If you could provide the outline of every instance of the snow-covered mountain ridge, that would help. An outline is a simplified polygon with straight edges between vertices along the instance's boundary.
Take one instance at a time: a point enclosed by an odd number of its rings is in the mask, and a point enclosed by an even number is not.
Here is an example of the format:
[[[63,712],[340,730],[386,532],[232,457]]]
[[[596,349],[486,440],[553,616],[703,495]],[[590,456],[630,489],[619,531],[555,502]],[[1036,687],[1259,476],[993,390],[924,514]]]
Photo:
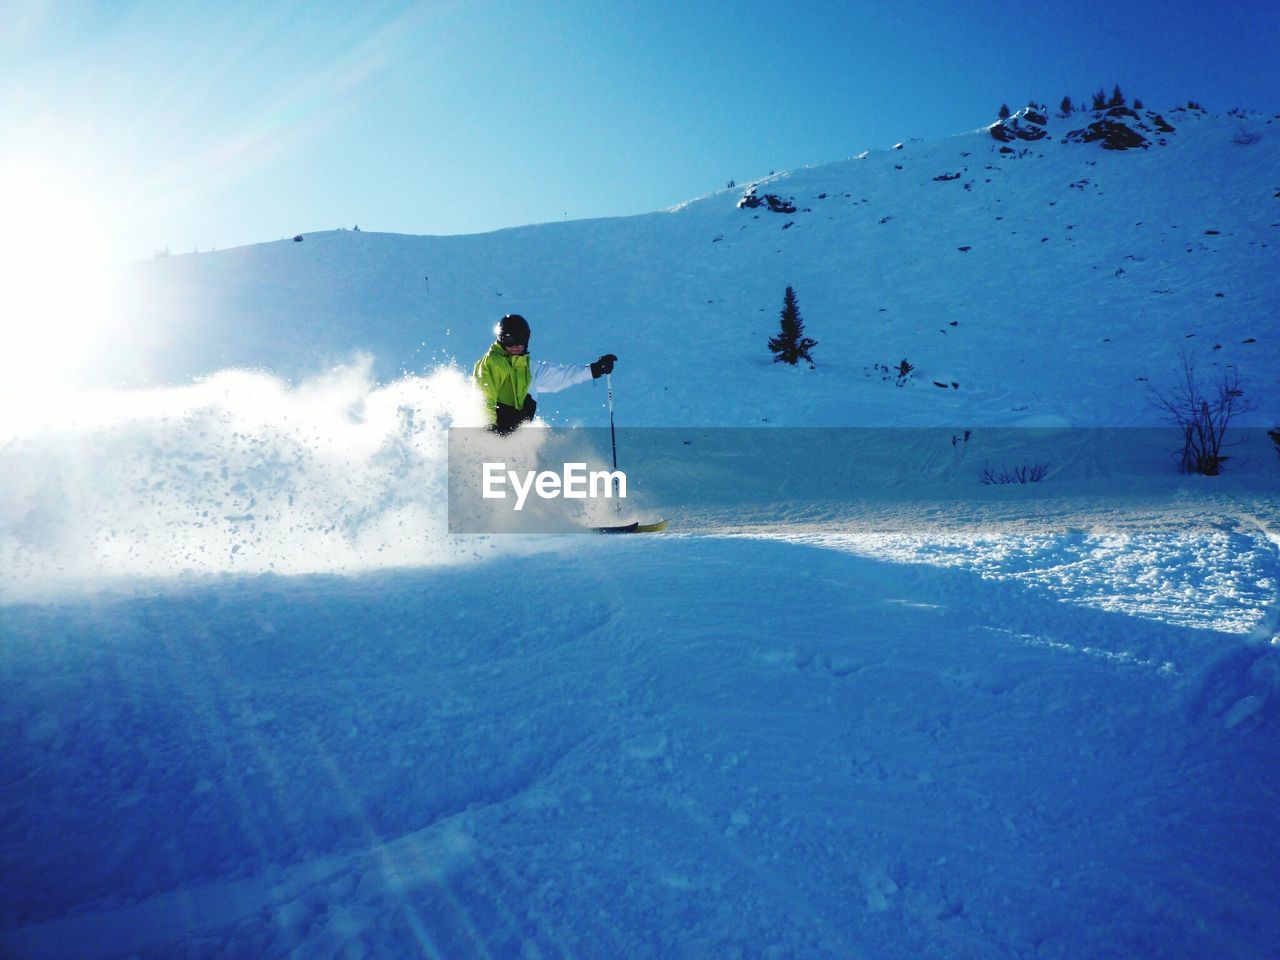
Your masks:
[[[1159,130],[1155,116],[1055,115],[1027,109],[1000,123],[935,143],[908,143],[848,160],[790,171],[643,216],[535,225],[481,235],[442,237],[335,231],[222,252],[159,259],[127,267],[128,323],[113,332],[93,377],[116,383],[173,382],[228,366],[259,365],[294,379],[369,352],[383,381],[454,358],[465,368],[484,348],[497,316],[520,311],[532,321],[536,356],[583,361],[607,350],[623,357],[617,377],[633,424],[823,425],[1058,422],[1093,425],[1158,422],[1146,402],[1146,384],[1172,375],[1184,348],[1205,368],[1236,363],[1264,421],[1280,397],[1272,371],[1280,366],[1273,305],[1280,297],[1280,125],[1274,118],[1210,115],[1187,109],[1165,112],[1171,132]],[[777,369],[766,349],[788,283],[796,288],[807,333],[817,339],[816,370]],[[1128,124],[1150,141],[1150,149],[1107,150],[1104,141],[1076,142],[1089,123]],[[586,418],[597,401],[567,394],[559,412],[566,422]],[[690,383],[709,372],[721,383],[714,407]],[[916,368],[905,390],[883,374],[905,358]],[[1102,392],[1080,391],[1082,381],[1106,385]]]

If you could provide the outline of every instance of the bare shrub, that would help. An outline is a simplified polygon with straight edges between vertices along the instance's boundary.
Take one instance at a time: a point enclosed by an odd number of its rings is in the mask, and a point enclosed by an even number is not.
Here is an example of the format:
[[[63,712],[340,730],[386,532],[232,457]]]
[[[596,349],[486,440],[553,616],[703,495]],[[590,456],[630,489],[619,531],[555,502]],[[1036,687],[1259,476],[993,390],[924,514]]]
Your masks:
[[[915,368],[915,366],[911,364],[904,358],[896,369],[896,386],[901,387],[905,385]]]
[[[1181,472],[1212,476],[1219,475],[1228,456],[1222,453],[1226,431],[1234,418],[1253,409],[1253,405],[1245,399],[1241,378],[1235,364],[1228,364],[1207,387],[1202,386],[1194,364],[1187,354],[1183,353],[1177,379],[1171,389],[1149,388],[1151,401],[1182,434],[1182,446],[1174,454]]]
[[[998,471],[989,466],[984,467],[979,475],[980,483],[990,485],[1039,483],[1046,476],[1049,468],[1049,462],[1040,462]]]

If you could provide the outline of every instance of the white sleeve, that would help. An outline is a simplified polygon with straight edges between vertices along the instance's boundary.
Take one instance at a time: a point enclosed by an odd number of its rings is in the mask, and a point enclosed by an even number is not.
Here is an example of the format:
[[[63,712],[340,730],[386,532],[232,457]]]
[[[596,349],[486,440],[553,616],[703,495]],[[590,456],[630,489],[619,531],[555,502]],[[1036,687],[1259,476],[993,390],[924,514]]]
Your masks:
[[[592,379],[590,365],[568,365],[554,364],[544,361],[535,361],[530,389],[530,393],[536,397],[539,392],[553,393],[582,382]]]

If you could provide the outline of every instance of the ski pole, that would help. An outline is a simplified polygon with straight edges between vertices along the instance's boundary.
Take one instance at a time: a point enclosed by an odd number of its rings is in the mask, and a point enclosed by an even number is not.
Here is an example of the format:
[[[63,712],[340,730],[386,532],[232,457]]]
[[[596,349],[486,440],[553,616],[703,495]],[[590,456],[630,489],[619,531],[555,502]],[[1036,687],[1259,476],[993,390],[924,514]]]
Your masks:
[[[611,374],[606,374],[606,379],[608,391],[608,404],[610,420],[613,466],[615,471],[617,468],[616,432],[614,421],[614,410],[613,393],[611,381]]]
[[[610,373],[605,375],[608,391],[608,401],[610,421],[613,468],[616,474],[618,467],[617,459],[616,430],[614,420],[614,410],[613,393]],[[616,508],[621,512],[621,505],[617,497],[617,480],[615,476],[611,480]]]

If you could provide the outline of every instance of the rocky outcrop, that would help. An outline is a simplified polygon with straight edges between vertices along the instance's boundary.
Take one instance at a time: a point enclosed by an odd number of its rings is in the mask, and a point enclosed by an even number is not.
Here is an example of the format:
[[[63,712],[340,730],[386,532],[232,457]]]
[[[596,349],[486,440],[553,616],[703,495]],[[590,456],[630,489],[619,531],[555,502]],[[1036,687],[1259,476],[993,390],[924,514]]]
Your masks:
[[[1086,143],[1100,141],[1103,148],[1110,150],[1123,150],[1141,147],[1145,148],[1150,145],[1147,139],[1128,125],[1108,118],[1104,118],[1090,124],[1085,129],[1070,132],[1065,139],[1070,142],[1081,142]]]
[[[1094,120],[1084,128],[1072,131],[1065,136],[1063,142],[1075,142],[1084,143],[1099,142],[1104,149],[1119,151],[1137,148],[1146,149],[1152,145],[1151,137],[1156,137],[1155,143],[1165,145],[1162,135],[1176,132],[1174,128],[1160,115],[1148,112],[1144,115],[1124,106],[1116,106],[1094,114]]]
[[[1098,143],[1105,149],[1118,151],[1166,144],[1164,137],[1175,132],[1175,128],[1162,115],[1147,111],[1140,111],[1124,104],[1092,112],[1092,120],[1087,126],[1067,133],[1061,142]],[[993,139],[1002,144],[1001,152],[1014,152],[1007,145],[1020,141],[1028,143],[1043,139],[1049,135],[1047,111],[1038,105],[1031,104],[1017,112],[987,127]]]
[[[1048,135],[1046,128],[1048,118],[1032,107],[1028,106],[1007,118],[998,121],[989,128],[993,138],[1002,143],[1009,143],[1018,140],[1032,142],[1042,139]]]
[[[757,195],[754,187],[749,189],[739,201],[737,207],[741,209],[754,209],[765,205],[771,212],[788,214],[796,212],[796,208],[791,198],[785,199],[775,194],[765,194],[761,196]]]

